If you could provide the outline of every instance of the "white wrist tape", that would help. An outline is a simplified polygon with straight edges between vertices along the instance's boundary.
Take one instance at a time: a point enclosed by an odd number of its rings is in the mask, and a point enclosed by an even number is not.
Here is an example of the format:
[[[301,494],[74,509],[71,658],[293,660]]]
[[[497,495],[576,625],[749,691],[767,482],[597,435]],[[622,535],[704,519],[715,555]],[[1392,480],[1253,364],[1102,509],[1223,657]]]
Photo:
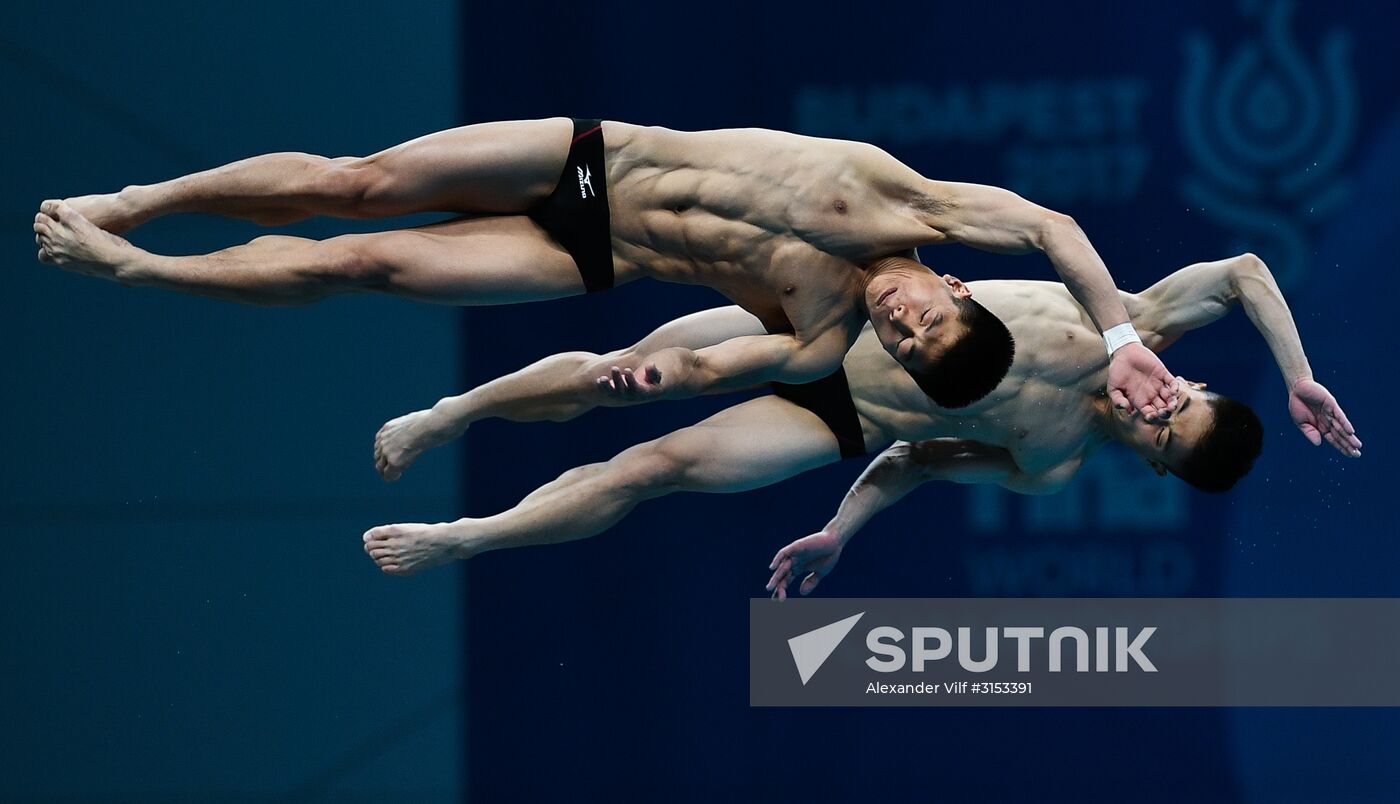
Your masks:
[[[1113,354],[1119,348],[1130,343],[1141,343],[1141,339],[1135,330],[1131,322],[1124,322],[1103,332],[1103,339],[1109,355]]]

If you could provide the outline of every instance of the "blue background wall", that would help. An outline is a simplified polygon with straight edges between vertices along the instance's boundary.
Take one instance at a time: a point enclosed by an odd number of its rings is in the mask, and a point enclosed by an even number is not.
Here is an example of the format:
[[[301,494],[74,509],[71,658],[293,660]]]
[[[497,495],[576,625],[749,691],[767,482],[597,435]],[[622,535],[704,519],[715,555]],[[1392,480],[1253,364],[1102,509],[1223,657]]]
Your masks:
[[[449,571],[407,583],[380,575],[360,551],[360,534],[375,523],[452,516],[464,473],[455,455],[428,456],[411,485],[388,487],[373,472],[370,440],[382,420],[430,401],[459,385],[462,359],[454,311],[365,297],[291,310],[255,309],[98,282],[37,264],[30,222],[42,198],[117,189],[268,151],[295,149],[334,155],[364,153],[457,121],[457,11],[450,4],[414,3],[242,3],[9,6],[0,40],[0,107],[5,110],[3,178],[5,285],[0,297],[5,460],[0,468],[0,531],[12,550],[0,569],[0,768],[0,800],[169,801],[218,800],[454,800],[461,783],[459,576]],[[226,247],[256,234],[250,226],[184,215],[134,232],[136,243],[158,251],[189,253]],[[320,237],[347,227],[327,222],[300,229]]]
[[[647,3],[612,3],[605,13],[559,14],[543,2],[470,7],[468,30],[530,31],[528,38],[484,37],[464,50],[468,120],[560,115],[597,116],[685,129],[756,125],[877,142],[928,176],[1005,185],[1077,217],[1126,289],[1140,289],[1178,266],[1252,249],[1267,259],[1287,289],[1318,377],[1336,393],[1360,428],[1369,455],[1350,464],[1307,445],[1285,416],[1286,393],[1261,340],[1240,313],[1171,349],[1169,367],[1257,405],[1270,433],[1260,467],[1232,496],[1210,497],[1154,476],[1123,451],[1106,450],[1063,495],[1023,500],[992,489],[927,488],[881,518],[848,549],[822,595],[1396,595],[1384,459],[1393,429],[1382,408],[1394,363],[1378,329],[1389,314],[1400,84],[1388,16],[1321,3],[1035,4],[868,3],[836,12],[790,3],[708,2],[681,15]],[[1392,761],[1400,723],[1392,711],[768,711],[746,707],[746,598],[761,594],[768,561],[778,546],[821,527],[862,464],[850,461],[763,491],[724,497],[679,496],[644,505],[624,524],[594,541],[483,557],[468,566],[469,702],[470,743],[471,790],[483,799],[576,795],[592,799],[624,788],[679,802],[797,795],[814,802],[868,797],[961,800],[1015,799],[1031,790],[1050,800],[1390,801],[1400,787]],[[467,455],[518,454],[519,470],[482,477],[468,488],[470,514],[499,511],[562,470],[699,419],[726,402],[712,399],[644,410],[602,411],[566,425],[483,424],[468,434]],[[551,304],[547,319],[525,310],[472,311],[466,341],[526,325],[544,341],[528,354],[474,355],[471,377],[481,381],[558,348],[614,349],[676,314],[722,302],[704,290],[640,283],[600,296]],[[952,247],[922,250],[925,262],[963,277],[1050,275],[1042,257],[999,258]]]
[[[1077,217],[1126,288],[1141,288],[1178,265],[1254,249],[1283,279],[1319,379],[1340,397],[1367,442],[1367,458],[1346,464],[1305,444],[1284,416],[1284,392],[1262,344],[1240,313],[1172,349],[1170,367],[1256,404],[1270,431],[1263,461],[1234,494],[1212,499],[1146,473],[1122,452],[1101,454],[1065,494],[1031,501],[984,489],[930,487],[883,516],[849,550],[822,595],[1397,595],[1385,457],[1396,427],[1382,406],[1396,383],[1381,329],[1396,291],[1391,236],[1400,213],[1400,84],[1389,12],[1314,2],[1294,4],[1288,26],[1270,33],[1268,1],[1150,6],[868,3],[838,12],[788,2],[755,6],[722,0],[684,9],[631,2],[561,10],[550,3],[332,3],[14,9],[0,43],[0,96],[12,122],[4,134],[6,292],[0,293],[6,460],[0,472],[0,531],[13,551],[0,569],[0,747],[3,800],[525,800],[637,792],[652,801],[799,796],[814,802],[904,796],[962,801],[1035,796],[1049,800],[1392,801],[1400,787],[1393,761],[1400,725],[1393,711],[778,711],[747,708],[745,611],[776,548],[820,526],[862,465],[853,461],[747,495],[674,497],[642,506],[624,525],[590,542],[496,555],[406,581],[379,576],[358,548],[367,525],[497,512],[563,470],[700,419],[724,399],[595,414],[568,424],[474,426],[461,451],[430,454],[396,487],[378,482],[369,460],[370,437],[382,420],[560,349],[614,349],[680,313],[723,302],[707,290],[638,283],[598,297],[465,313],[365,297],[291,310],[260,310],[103,284],[35,264],[29,222],[39,199],[150,181],[265,150],[357,154],[458,122],[576,113],[683,128],[760,125],[877,142],[931,177],[1003,184]],[[202,252],[248,239],[254,227],[186,215],[139,231],[136,241],[157,251]],[[924,250],[924,260],[964,277],[1050,275],[1041,257],[996,258],[952,247]],[[538,338],[501,355],[480,346],[522,330]],[[319,237],[359,226],[325,221],[293,229]]]

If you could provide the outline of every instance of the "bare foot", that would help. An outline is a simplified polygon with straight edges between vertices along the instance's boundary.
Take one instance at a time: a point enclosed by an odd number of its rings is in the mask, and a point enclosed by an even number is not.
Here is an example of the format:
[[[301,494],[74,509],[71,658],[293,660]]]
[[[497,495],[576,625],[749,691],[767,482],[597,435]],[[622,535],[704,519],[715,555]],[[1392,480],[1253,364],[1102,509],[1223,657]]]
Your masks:
[[[118,272],[135,250],[126,240],[102,230],[63,201],[49,200],[42,204],[33,226],[40,249],[38,259],[43,262],[81,273],[117,281],[121,280]]]
[[[365,551],[386,574],[405,576],[458,559],[469,558],[472,554],[468,530],[469,519],[449,523],[433,524],[395,524],[376,527],[365,533],[363,537]]]
[[[427,409],[407,414],[391,420],[381,427],[375,437],[374,448],[376,468],[385,480],[392,481],[399,479],[404,471],[426,450],[439,446],[461,435],[463,431],[456,428],[440,414],[431,409]]]
[[[63,201],[99,228],[114,234],[122,234],[145,222],[146,218],[142,215],[130,199],[130,190],[117,193],[87,195],[68,198]]]

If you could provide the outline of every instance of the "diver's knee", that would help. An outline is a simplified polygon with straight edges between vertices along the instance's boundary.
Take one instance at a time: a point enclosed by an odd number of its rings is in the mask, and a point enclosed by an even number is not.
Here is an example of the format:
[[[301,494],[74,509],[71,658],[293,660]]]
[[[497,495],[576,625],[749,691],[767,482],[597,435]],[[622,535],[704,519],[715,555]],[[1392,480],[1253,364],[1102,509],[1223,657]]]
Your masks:
[[[323,198],[330,199],[347,208],[358,208],[370,200],[376,189],[385,180],[383,168],[369,158],[342,158],[326,159],[319,164],[313,180],[313,193]]]
[[[602,355],[591,352],[578,351],[563,353],[552,358],[566,364],[568,374],[567,381],[570,388],[577,391],[588,392],[595,391],[598,378],[606,375],[613,364],[611,360],[612,354]]]
[[[365,235],[346,235],[318,242],[315,247],[317,254],[314,261],[317,271],[324,279],[347,286],[368,288],[381,286],[387,283],[393,261],[394,247],[385,240],[391,236],[382,233]]]
[[[609,376],[613,367],[637,370],[643,356],[631,348],[600,354],[583,352],[568,353],[576,362],[570,377],[570,387],[589,395],[589,398],[600,402],[604,399],[599,395],[598,384],[601,379]]]
[[[688,450],[680,449],[671,435],[630,449],[614,458],[622,483],[642,496],[658,496],[682,489],[696,457]]]

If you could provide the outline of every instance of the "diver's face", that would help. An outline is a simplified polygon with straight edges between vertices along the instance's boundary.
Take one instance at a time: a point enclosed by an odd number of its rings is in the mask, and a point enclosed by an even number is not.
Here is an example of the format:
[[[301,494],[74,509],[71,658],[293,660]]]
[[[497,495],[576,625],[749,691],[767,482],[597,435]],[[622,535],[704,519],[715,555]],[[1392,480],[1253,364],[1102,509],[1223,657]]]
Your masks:
[[[886,351],[908,370],[926,371],[964,331],[955,300],[972,296],[970,290],[960,281],[950,275],[939,276],[921,267],[912,269],[901,266],[887,269],[870,278],[865,289],[865,303],[875,332]]]
[[[1176,377],[1178,403],[1170,418],[1149,423],[1138,413],[1131,414],[1115,409],[1124,442],[1150,464],[1159,470],[1179,466],[1209,429],[1213,421],[1213,413],[1204,391],[1205,385],[1188,381],[1180,377]]]

